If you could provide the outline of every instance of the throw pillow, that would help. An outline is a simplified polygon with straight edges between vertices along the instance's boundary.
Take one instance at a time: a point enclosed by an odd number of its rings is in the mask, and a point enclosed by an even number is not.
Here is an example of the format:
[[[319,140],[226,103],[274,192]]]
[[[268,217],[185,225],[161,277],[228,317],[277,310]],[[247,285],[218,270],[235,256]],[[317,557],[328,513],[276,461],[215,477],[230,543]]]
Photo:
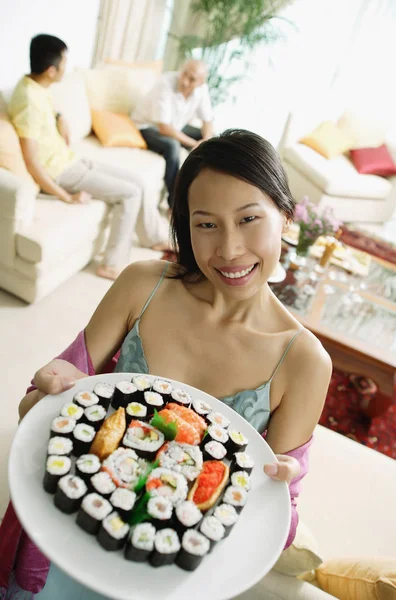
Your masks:
[[[311,133],[298,140],[303,144],[310,147],[326,158],[330,159],[347,151],[354,147],[354,139],[346,134],[331,121],[326,121],[321,124]]]
[[[361,174],[372,174],[386,177],[387,176],[396,175],[396,166],[386,145],[382,145],[377,148],[370,148],[352,149],[350,153],[353,163],[357,171]]]
[[[319,555],[316,540],[310,531],[300,519],[298,524],[295,538],[293,542],[287,549],[283,551],[273,569],[283,574],[291,576],[297,576],[304,572],[313,570],[321,564],[323,559]]]
[[[92,122],[93,130],[104,147],[132,147],[146,149],[147,145],[140,132],[136,127],[131,119],[127,115],[114,113],[107,111],[92,110]]]
[[[39,191],[39,187],[34,180],[28,171],[25,164],[18,136],[12,124],[7,115],[0,115],[0,167],[8,170],[27,181],[32,185],[37,192]]]
[[[358,108],[352,110],[348,109],[344,113],[340,118],[337,123],[338,128],[344,131],[345,134],[353,138],[355,141],[353,148],[373,148],[384,144],[387,130],[386,123],[382,120],[380,116],[375,116],[372,114],[368,114]]]
[[[396,560],[391,558],[342,558],[329,560],[316,569],[316,579],[321,589],[341,600],[396,600]]]

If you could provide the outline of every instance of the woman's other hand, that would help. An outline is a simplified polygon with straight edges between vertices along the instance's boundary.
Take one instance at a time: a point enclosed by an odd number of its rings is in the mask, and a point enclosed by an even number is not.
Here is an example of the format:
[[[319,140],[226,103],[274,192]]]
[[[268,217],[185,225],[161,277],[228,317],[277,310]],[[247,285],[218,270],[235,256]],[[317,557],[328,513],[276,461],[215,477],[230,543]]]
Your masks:
[[[293,457],[287,455],[277,454],[276,457],[278,461],[277,463],[265,464],[264,467],[264,473],[268,475],[272,479],[279,481],[284,481],[289,484],[293,479],[299,475],[301,468],[299,462]]]
[[[71,388],[75,385],[76,380],[88,376],[78,369],[72,364],[62,359],[54,359],[37,371],[34,377],[34,383],[39,391],[44,395],[49,394],[56,395]]]

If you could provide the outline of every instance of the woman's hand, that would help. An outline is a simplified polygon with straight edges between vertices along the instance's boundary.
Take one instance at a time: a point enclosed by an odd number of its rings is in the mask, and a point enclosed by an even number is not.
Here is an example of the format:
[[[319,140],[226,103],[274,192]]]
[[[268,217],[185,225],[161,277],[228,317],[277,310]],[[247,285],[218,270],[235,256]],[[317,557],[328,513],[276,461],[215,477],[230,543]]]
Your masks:
[[[71,388],[75,385],[76,380],[88,376],[78,369],[72,364],[62,359],[54,359],[37,371],[34,377],[34,383],[39,391],[44,395],[49,394],[56,395]]]
[[[284,481],[289,484],[292,480],[299,475],[301,468],[299,462],[293,457],[287,455],[277,454],[276,457],[279,462],[264,465],[264,472],[271,478],[278,481]]]

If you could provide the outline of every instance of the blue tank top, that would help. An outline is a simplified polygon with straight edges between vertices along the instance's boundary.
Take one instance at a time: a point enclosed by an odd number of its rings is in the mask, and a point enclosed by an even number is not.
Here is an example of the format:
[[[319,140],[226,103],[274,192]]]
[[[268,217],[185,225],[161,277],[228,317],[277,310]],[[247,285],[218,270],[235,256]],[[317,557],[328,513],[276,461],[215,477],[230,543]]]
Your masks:
[[[241,391],[233,395],[220,398],[220,400],[235,410],[244,418],[256,429],[262,434],[267,428],[270,416],[270,394],[271,384],[279,368],[286,356],[290,348],[303,329],[304,328],[300,328],[290,341],[275,368],[269,380],[258,387],[254,389]],[[139,331],[139,324],[144,313],[162,282],[166,273],[168,266],[167,264],[158,282],[146,302],[140,314],[133,327],[126,336],[122,345],[119,358],[114,372],[130,372],[148,374],[149,368]]]

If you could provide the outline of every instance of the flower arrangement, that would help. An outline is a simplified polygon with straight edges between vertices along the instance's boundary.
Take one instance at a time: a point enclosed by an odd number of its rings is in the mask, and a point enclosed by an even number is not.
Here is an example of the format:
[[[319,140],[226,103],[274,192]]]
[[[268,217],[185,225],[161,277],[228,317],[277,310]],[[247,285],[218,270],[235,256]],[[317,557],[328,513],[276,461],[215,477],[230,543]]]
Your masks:
[[[311,203],[308,197],[304,197],[302,201],[296,205],[294,220],[300,226],[300,230],[298,242],[296,250],[297,254],[304,256],[308,253],[309,247],[321,236],[335,234],[339,229],[342,224],[342,222],[334,217],[332,209],[326,207],[323,211],[319,211],[319,207]]]

